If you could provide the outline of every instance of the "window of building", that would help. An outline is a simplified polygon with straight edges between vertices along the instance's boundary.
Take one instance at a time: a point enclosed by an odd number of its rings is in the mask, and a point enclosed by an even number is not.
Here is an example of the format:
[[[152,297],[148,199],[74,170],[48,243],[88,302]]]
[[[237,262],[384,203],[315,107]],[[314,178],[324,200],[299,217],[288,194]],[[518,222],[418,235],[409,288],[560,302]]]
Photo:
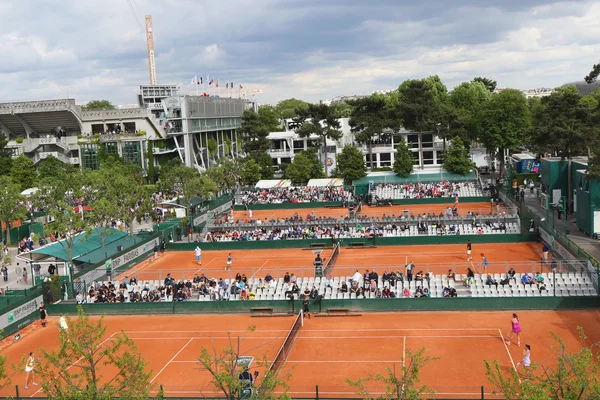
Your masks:
[[[105,129],[103,124],[92,124],[92,133],[104,133]]]
[[[122,158],[125,163],[135,163],[141,167],[143,167],[142,162],[142,156],[140,147],[140,142],[136,141],[130,142],[122,142]]]
[[[80,146],[80,160],[82,168],[85,168],[93,170],[99,170],[98,146],[93,144],[85,144]]]
[[[436,154],[436,160],[438,165],[442,165],[443,163],[443,152],[441,151],[437,151]]]
[[[108,155],[114,155],[118,156],[118,143],[116,142],[109,142],[104,144],[104,152]]]
[[[426,165],[433,165],[434,163],[434,152],[432,151],[424,151],[423,154],[423,164]]]
[[[422,134],[422,147],[424,148],[429,147],[433,147],[433,134]]]
[[[304,141],[302,140],[294,140],[293,143],[295,153],[297,149],[299,151],[304,150]]]
[[[379,157],[380,167],[390,167],[392,166],[391,159],[391,153],[379,153]]]
[[[414,151],[412,152],[414,159],[413,165],[417,166],[420,165],[419,158],[419,153],[418,151]]]
[[[419,140],[418,135],[414,134],[409,134],[411,135],[407,135],[407,144],[408,148],[418,148],[419,144]]]

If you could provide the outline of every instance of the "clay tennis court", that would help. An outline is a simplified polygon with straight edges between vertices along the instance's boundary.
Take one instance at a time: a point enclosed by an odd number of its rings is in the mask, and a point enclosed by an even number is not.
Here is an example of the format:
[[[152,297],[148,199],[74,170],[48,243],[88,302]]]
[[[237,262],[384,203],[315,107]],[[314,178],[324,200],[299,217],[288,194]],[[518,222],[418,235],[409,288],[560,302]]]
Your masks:
[[[317,318],[305,319],[283,369],[294,368],[289,392],[292,397],[314,397],[316,384],[321,397],[359,397],[345,382],[345,378],[356,379],[384,371],[386,366],[395,367],[398,372],[407,350],[416,351],[425,346],[427,355],[442,358],[425,365],[420,379],[437,392],[438,398],[480,398],[481,385],[485,387],[486,398],[498,398],[491,394],[493,389],[486,379],[483,361],[497,360],[505,372],[511,370],[521,358],[523,347],[504,345],[503,338],[510,325],[510,312],[405,312],[366,314],[356,317]],[[132,338],[149,363],[153,383],[164,386],[166,397],[200,397],[211,394],[212,387],[208,373],[200,370],[197,359],[202,347],[212,348],[213,342],[218,350],[228,345],[227,333],[231,333],[234,344],[241,335],[241,354],[261,358],[266,352],[268,360],[274,360],[296,317],[252,318],[246,315],[170,315],[166,316],[106,316],[105,321],[108,341],[122,329]],[[583,327],[590,343],[600,342],[600,313],[596,311],[523,311],[518,314],[523,329],[522,344],[531,344],[533,363],[553,364],[551,330],[563,339],[571,350],[578,347],[577,326]],[[57,317],[52,317],[47,328],[38,327],[3,350],[9,364],[18,362],[24,354],[44,348],[57,348],[58,342]],[[43,397],[38,387],[23,391],[24,372],[18,371],[13,378],[13,386],[2,391],[0,395],[14,395],[14,384],[20,384],[22,397]],[[256,326],[256,332],[244,333],[251,324]],[[371,386],[373,392],[380,392],[383,387]]]
[[[479,244],[474,241],[472,247],[473,263],[466,262],[466,244],[444,245],[386,246],[371,248],[342,248],[331,273],[335,276],[351,276],[357,269],[362,273],[367,269],[375,269],[380,275],[386,270],[403,270],[407,262],[414,262],[417,270],[437,274],[444,274],[451,268],[457,273],[467,273],[467,266],[479,273],[484,273],[480,253],[484,253],[489,262],[488,273],[505,273],[511,266],[518,272],[549,272],[549,265],[540,265],[541,248],[539,244],[530,242],[514,243]],[[191,279],[196,273],[200,274],[204,273],[207,277],[229,279],[234,278],[238,272],[249,277],[263,278],[268,272],[274,277],[282,277],[287,271],[299,277],[309,277],[314,276],[313,262],[315,257],[312,250],[298,249],[270,249],[268,250],[240,250],[202,251],[202,266],[197,265],[193,251],[187,252],[166,252],[156,261],[142,264],[117,278],[134,275],[140,280],[163,280],[169,272],[174,279]],[[229,252],[234,258],[231,271],[225,271],[226,261]],[[320,255],[327,261],[332,255],[332,249],[324,249]]]
[[[454,205],[454,201],[450,200],[443,204],[413,204],[375,207],[363,206],[360,216],[375,217],[389,216],[393,215],[398,216],[404,215],[405,210],[409,211],[409,215],[420,215],[429,213],[438,215]],[[314,211],[317,217],[328,217],[339,218],[348,216],[348,208],[314,208],[292,209],[262,210],[253,210],[250,204],[253,219],[267,219],[288,218],[292,217],[297,213],[300,217],[305,218],[309,214]],[[476,202],[472,203],[459,203],[458,208],[458,214],[465,217],[469,211],[474,214],[487,215],[491,212],[495,213],[499,212],[506,212],[505,208],[502,206],[492,208],[490,202]],[[240,220],[244,221],[249,220],[249,215],[247,211],[234,211],[234,221]]]

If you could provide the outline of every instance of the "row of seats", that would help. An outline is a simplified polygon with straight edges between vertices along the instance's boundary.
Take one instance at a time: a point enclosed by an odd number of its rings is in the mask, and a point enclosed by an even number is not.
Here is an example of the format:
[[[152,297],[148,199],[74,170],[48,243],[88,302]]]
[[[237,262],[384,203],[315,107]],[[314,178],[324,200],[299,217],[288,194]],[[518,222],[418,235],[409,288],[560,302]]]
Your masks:
[[[377,186],[375,189],[373,194],[381,198],[386,199],[400,199],[415,198],[418,193],[407,191],[403,188],[386,186],[382,187]],[[484,195],[483,192],[479,187],[472,184],[464,184],[457,190],[459,197],[479,197]],[[445,191],[445,197],[449,197],[449,191]]]

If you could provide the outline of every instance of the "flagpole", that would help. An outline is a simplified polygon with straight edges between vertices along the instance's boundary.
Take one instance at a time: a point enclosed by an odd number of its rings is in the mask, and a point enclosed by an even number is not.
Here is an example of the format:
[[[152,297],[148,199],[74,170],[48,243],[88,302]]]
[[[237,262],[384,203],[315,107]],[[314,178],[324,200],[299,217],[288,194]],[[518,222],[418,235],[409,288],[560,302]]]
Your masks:
[[[196,77],[195,87],[196,85],[196,96],[198,96],[198,82]]]

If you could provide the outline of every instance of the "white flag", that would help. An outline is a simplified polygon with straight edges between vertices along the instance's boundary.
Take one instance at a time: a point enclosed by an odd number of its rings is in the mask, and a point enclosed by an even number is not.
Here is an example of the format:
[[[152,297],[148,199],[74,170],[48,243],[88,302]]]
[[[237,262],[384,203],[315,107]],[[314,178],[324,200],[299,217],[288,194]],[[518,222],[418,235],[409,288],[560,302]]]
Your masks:
[[[194,76],[191,81],[191,83],[192,85],[197,84],[197,76]]]

